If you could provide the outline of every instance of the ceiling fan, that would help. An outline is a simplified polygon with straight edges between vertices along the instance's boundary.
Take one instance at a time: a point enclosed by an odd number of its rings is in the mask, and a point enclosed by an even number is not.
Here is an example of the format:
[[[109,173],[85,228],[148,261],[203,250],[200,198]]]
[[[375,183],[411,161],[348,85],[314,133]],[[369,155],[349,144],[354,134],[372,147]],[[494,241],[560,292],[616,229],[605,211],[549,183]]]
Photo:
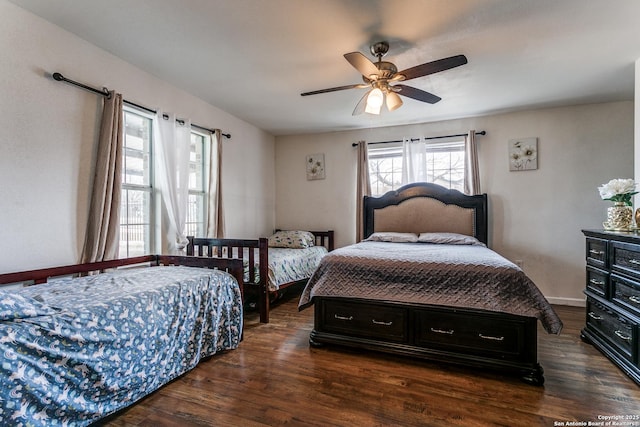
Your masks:
[[[437,103],[441,98],[423,90],[401,84],[390,84],[433,74],[463,65],[467,63],[467,58],[463,55],[453,56],[415,66],[399,72],[393,63],[381,60],[389,50],[389,42],[383,41],[375,43],[370,46],[371,54],[377,58],[377,62],[372,62],[360,52],[352,52],[344,55],[345,59],[362,74],[364,83],[336,87],[302,93],[301,96],[306,96],[355,88],[369,88],[368,92],[363,96],[354,109],[353,115],[358,115],[364,112],[375,114],[379,114],[386,97],[386,107],[390,112],[402,106],[403,102],[399,95],[405,96],[420,101],[432,104]]]

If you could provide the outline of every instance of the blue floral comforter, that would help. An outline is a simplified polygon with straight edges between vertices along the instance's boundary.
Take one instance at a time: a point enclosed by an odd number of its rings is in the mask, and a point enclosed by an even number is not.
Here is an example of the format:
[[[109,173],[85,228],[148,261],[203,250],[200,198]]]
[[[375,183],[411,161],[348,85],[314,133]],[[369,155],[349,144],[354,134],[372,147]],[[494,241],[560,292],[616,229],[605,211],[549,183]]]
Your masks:
[[[201,359],[223,350],[237,348],[242,330],[242,307],[240,290],[234,277],[220,271],[189,267],[159,267],[122,270],[80,278],[66,278],[12,292],[0,291],[0,425],[26,426],[85,425],[130,405],[180,375],[196,366]]]

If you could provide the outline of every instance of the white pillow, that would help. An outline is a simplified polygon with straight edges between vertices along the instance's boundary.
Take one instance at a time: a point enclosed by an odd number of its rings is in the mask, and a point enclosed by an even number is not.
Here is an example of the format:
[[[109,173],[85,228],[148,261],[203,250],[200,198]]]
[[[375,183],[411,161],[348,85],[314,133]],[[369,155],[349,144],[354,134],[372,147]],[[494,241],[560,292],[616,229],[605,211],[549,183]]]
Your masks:
[[[390,242],[399,243],[413,243],[418,242],[418,235],[414,233],[385,232],[375,232],[364,241]]]
[[[466,245],[477,245],[486,246],[475,237],[456,233],[420,233],[418,238],[418,242],[425,243],[443,244]]]

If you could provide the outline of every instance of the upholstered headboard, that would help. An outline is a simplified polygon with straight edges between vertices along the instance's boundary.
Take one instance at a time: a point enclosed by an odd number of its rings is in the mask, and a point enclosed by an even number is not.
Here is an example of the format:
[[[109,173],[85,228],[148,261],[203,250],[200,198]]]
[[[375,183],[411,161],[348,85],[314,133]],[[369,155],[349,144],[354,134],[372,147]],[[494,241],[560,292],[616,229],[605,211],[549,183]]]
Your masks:
[[[368,237],[375,232],[412,232],[418,234],[424,232],[453,232],[473,236],[486,244],[488,236],[487,229],[487,198],[486,194],[471,196],[466,195],[456,190],[450,190],[436,184],[424,183],[415,183],[404,186],[397,190],[389,192],[380,197],[364,197],[364,238]]]

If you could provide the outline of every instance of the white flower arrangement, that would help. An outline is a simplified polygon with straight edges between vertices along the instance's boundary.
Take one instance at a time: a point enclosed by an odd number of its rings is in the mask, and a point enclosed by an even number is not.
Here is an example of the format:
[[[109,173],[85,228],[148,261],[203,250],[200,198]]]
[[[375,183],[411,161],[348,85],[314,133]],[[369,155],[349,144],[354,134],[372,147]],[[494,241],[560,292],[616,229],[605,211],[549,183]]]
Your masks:
[[[622,202],[628,206],[632,206],[632,202],[631,200],[632,196],[638,193],[636,190],[636,184],[633,179],[611,179],[608,183],[604,184],[598,188],[600,195],[603,200],[609,200],[615,202]]]

